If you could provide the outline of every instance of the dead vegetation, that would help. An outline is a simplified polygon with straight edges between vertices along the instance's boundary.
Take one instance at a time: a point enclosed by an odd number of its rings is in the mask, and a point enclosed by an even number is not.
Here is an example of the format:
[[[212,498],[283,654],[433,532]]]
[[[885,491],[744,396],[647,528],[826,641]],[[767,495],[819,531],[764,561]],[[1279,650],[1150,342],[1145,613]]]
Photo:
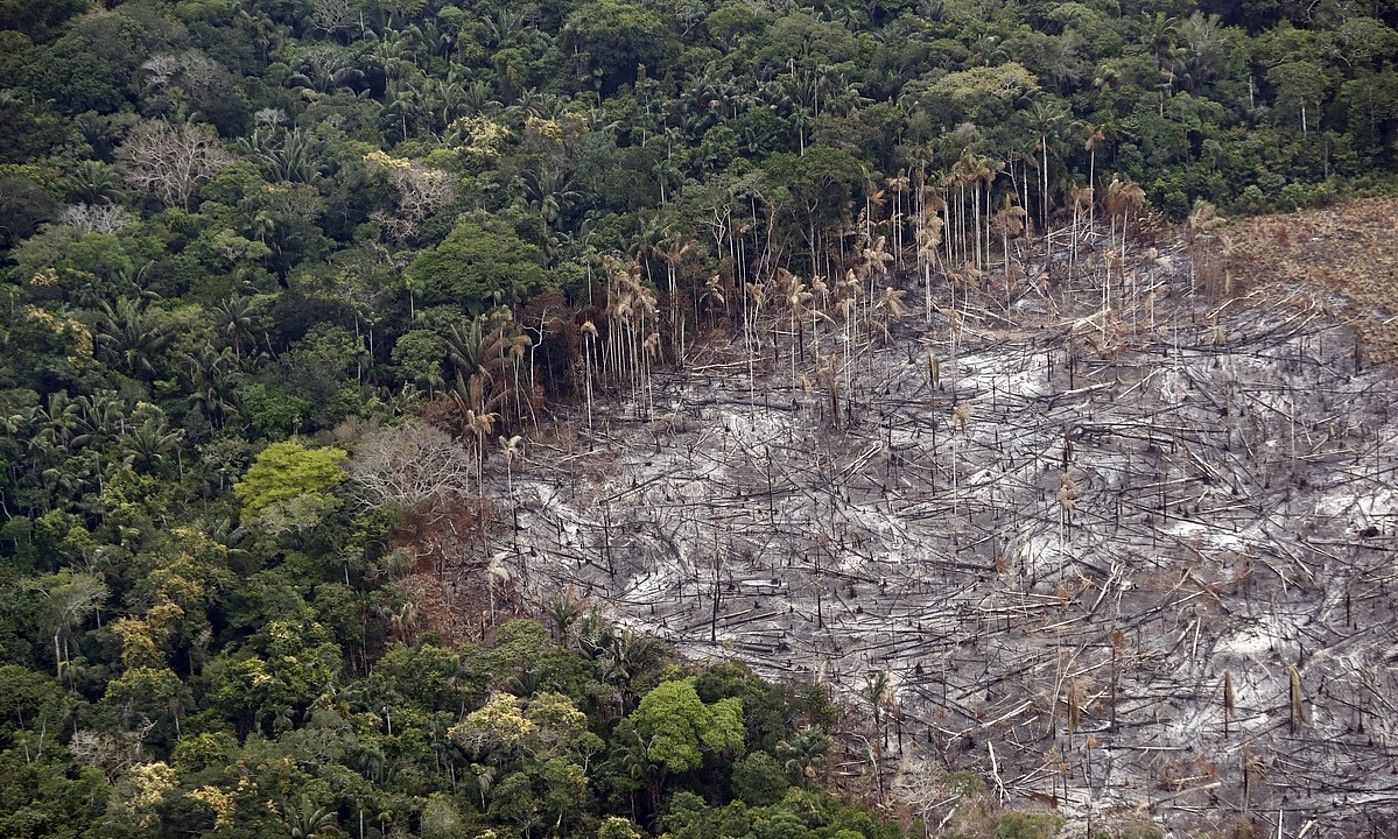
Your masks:
[[[959,824],[991,803],[1048,806],[1079,828],[1139,815],[1186,835],[1250,824],[1262,835],[1385,835],[1398,816],[1398,686],[1394,548],[1398,538],[1398,419],[1392,367],[1368,365],[1338,312],[1379,309],[1366,285],[1326,286],[1317,268],[1295,283],[1308,252],[1325,259],[1339,246],[1308,243],[1271,279],[1262,276],[1263,246],[1233,229],[1226,271],[1245,281],[1202,284],[1190,243],[1132,251],[1086,232],[1060,231],[1054,249],[1074,270],[1020,252],[1006,283],[969,272],[933,280],[926,318],[900,309],[898,289],[850,291],[840,317],[810,315],[823,282],[765,299],[739,333],[696,342],[679,373],[655,369],[629,399],[592,399],[588,413],[525,445],[508,467],[498,459],[484,477],[497,504],[514,507],[487,545],[490,584],[537,604],[570,592],[626,625],[660,635],[695,657],[737,657],[769,675],[827,682],[852,706],[841,770],[848,783],[933,827]],[[945,780],[965,771],[984,779],[984,794],[960,793]]]
[[[1335,295],[1334,315],[1355,328],[1360,339],[1361,360],[1370,363],[1390,363],[1398,359],[1398,199],[1350,200],[1328,209],[1272,215],[1247,220],[1222,231],[1228,242],[1228,258],[1235,274],[1254,284],[1274,289],[1304,288]]]

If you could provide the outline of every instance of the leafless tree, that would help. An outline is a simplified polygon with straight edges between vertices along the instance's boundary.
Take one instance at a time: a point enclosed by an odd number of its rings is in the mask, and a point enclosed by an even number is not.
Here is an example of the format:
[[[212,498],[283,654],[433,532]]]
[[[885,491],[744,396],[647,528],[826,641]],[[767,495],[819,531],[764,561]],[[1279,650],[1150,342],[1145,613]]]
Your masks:
[[[270,107],[257,110],[254,114],[254,122],[258,125],[269,125],[273,126],[280,125],[287,122],[287,116],[285,112],[279,108]]]
[[[475,467],[464,448],[445,433],[427,426],[408,425],[376,430],[362,438],[350,463],[350,490],[356,500],[368,507],[395,506],[432,517],[448,507],[450,501],[463,499],[469,492],[470,476]]]
[[[67,744],[67,749],[78,764],[101,770],[111,783],[125,770],[141,761],[145,737],[156,724],[147,721],[134,730],[122,731],[112,734],[86,729],[79,729],[74,731]]]
[[[67,207],[59,219],[61,223],[86,232],[115,233],[123,228],[129,216],[125,209],[117,206],[81,203]]]
[[[378,212],[373,216],[395,240],[411,237],[427,217],[456,200],[460,192],[460,181],[449,172],[406,159],[394,157],[382,152],[372,152],[364,158],[371,166],[386,174],[398,193],[398,206],[393,213]]]
[[[148,74],[143,80],[151,103],[155,105],[158,113],[175,115],[180,118],[198,110],[197,102],[225,96],[236,80],[228,68],[199,50],[187,50],[176,54],[167,53],[157,54],[143,63],[141,68]]]
[[[350,0],[311,0],[309,19],[312,25],[327,32],[332,33],[353,27],[358,19],[356,4]]]
[[[128,182],[139,189],[153,193],[168,206],[180,206],[188,209],[190,200],[199,186],[232,162],[233,157],[223,146],[214,130],[210,126],[185,123],[173,124],[163,121],[146,121],[133,130],[117,153]]]

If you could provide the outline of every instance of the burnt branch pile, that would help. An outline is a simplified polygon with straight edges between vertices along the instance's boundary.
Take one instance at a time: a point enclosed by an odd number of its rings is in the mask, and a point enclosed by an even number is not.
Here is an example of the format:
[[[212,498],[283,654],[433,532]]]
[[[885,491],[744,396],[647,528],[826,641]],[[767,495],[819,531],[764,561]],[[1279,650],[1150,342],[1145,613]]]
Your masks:
[[[830,328],[825,352],[797,315],[764,312],[743,337],[697,344],[682,372],[657,373],[646,397],[617,403],[550,441],[531,442],[493,492],[513,498],[512,526],[492,537],[496,571],[531,599],[572,592],[625,624],[663,636],[692,656],[737,657],[769,675],[827,681],[853,706],[871,710],[856,733],[872,745],[849,763],[875,795],[907,804],[935,827],[958,801],[917,801],[939,771],[977,770],[1006,802],[1046,801],[1079,824],[1110,812],[1139,811],[1187,831],[1243,818],[1290,835],[1361,835],[1398,814],[1398,631],[1394,624],[1398,569],[1398,415],[1392,369],[1356,365],[1353,333],[1326,315],[1318,296],[1256,288],[1243,300],[1204,295],[1180,251],[1120,256],[1071,247],[1080,270],[1070,283],[1032,264],[1017,283],[968,280],[934,290],[931,316],[880,317],[871,303],[864,331]]]

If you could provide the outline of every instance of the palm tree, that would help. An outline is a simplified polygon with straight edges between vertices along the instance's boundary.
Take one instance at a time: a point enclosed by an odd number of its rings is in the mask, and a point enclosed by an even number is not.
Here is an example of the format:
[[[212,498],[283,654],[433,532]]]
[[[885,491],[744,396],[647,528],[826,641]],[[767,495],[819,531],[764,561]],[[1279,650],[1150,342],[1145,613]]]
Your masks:
[[[503,5],[494,8],[492,12],[487,15],[483,23],[489,46],[498,46],[513,37],[524,29],[528,13],[525,7],[518,7]]]
[[[481,315],[469,321],[454,323],[443,337],[447,347],[447,360],[452,372],[453,397],[462,412],[473,411],[479,414],[495,411],[514,400],[516,408],[516,421],[522,418],[522,406],[527,399],[532,409],[533,396],[521,387],[518,373],[521,360],[532,343],[524,333],[508,334],[515,326],[508,317]]]
[[[875,305],[875,309],[883,314],[882,327],[885,343],[891,339],[889,327],[890,321],[897,321],[902,319],[908,312],[906,305],[902,302],[907,293],[907,290],[885,287],[882,295]]]
[[[285,83],[288,87],[300,89],[307,98],[316,99],[357,83],[363,78],[363,74],[354,64],[354,57],[347,52],[327,45],[319,45],[303,52],[298,61],[298,70],[287,77]]]
[[[797,383],[797,357],[804,342],[804,336],[800,334],[804,324],[805,304],[811,299],[811,295],[806,289],[805,284],[800,278],[783,268],[778,268],[777,274],[778,294],[787,305],[790,325],[790,351],[791,383],[794,389]]]
[[[1083,120],[1075,124],[1083,131],[1085,137],[1083,147],[1089,154],[1089,175],[1087,188],[1089,192],[1089,230],[1095,225],[1095,201],[1090,200],[1095,191],[1095,163],[1097,151],[1100,145],[1107,140],[1107,130],[1105,125],[1095,125],[1089,121]]]
[[[650,360],[658,349],[659,341],[656,298],[654,292],[640,280],[640,264],[634,262],[627,266],[614,265],[612,278],[608,288],[608,304],[607,311],[609,318],[607,348],[613,375],[627,374],[633,394],[646,397],[649,405],[650,383]]]
[[[1051,246],[1049,214],[1050,206],[1049,179],[1049,167],[1048,158],[1051,139],[1056,139],[1060,125],[1066,116],[1066,109],[1059,102],[1048,100],[1038,100],[1028,114],[1031,131],[1038,137],[1038,144],[1041,155],[1041,219],[1046,243],[1049,249],[1047,258],[1051,268]]]
[[[574,186],[573,175],[555,167],[546,166],[527,170],[520,176],[524,189],[524,197],[532,211],[536,212],[543,221],[546,236],[566,217],[572,205],[582,196]]]
[[[1156,58],[1158,68],[1163,67],[1171,49],[1174,45],[1177,33],[1177,24],[1175,18],[1169,16],[1162,12],[1157,11],[1152,18],[1147,21],[1145,34],[1141,40]]]
[[[489,612],[492,622],[496,614],[496,592],[497,586],[506,586],[511,580],[513,575],[505,562],[507,554],[503,551],[490,556],[487,562],[486,572],[489,601]],[[485,528],[479,528],[483,541],[485,537]],[[483,512],[479,515],[483,517]]]
[[[1009,54],[1004,45],[1003,39],[994,35],[988,35],[979,39],[975,46],[975,50],[981,66],[993,66],[1008,60]]]
[[[707,309],[712,313],[716,313],[720,308],[726,312],[728,308],[726,296],[723,292],[721,275],[713,274],[705,282],[704,290],[700,296],[700,306]],[[711,314],[711,318],[717,319],[716,314]]]
[[[1187,220],[1185,228],[1185,242],[1190,256],[1191,284],[1191,294],[1195,291],[1197,282],[1201,273],[1213,279],[1213,269],[1217,264],[1217,257],[1215,245],[1218,239],[1214,232],[1226,222],[1219,216],[1214,205],[1202,199],[1197,199]]]
[[[66,391],[55,391],[49,395],[46,405],[39,413],[37,418],[43,422],[38,436],[41,440],[53,446],[67,450],[73,448],[81,426],[81,403],[69,396]]]
[[[903,197],[909,190],[911,186],[911,180],[904,174],[900,174],[886,177],[883,182],[885,189],[893,193],[894,201],[893,215],[890,219],[894,238],[893,247],[896,265],[901,265],[903,260],[903,235],[905,214],[903,204]]]
[[[482,811],[487,807],[487,798],[492,788],[497,770],[493,767],[473,762],[470,767],[481,801]]]
[[[122,297],[113,305],[104,301],[100,303],[94,342],[97,349],[113,361],[135,374],[143,373],[153,377],[156,371],[152,362],[175,337],[144,304]]]
[[[513,379],[510,390],[515,406],[515,421],[522,425],[524,417],[524,410],[527,406],[533,423],[537,428],[537,418],[534,413],[534,404],[535,396],[533,388],[532,361],[534,342],[526,332],[515,325],[517,331],[505,340],[506,361]],[[527,372],[528,385],[521,376],[522,372]]]
[[[1082,706],[1088,703],[1088,695],[1084,678],[1070,678],[1065,697],[1065,703],[1067,707],[1067,726],[1070,739],[1079,727]]]
[[[785,768],[789,775],[796,778],[798,784],[804,786],[811,782],[818,780],[820,768],[824,766],[830,746],[829,736],[817,729],[807,728],[799,732],[793,740],[779,742],[777,746],[777,754],[785,759]]]
[[[213,308],[221,330],[230,339],[236,360],[241,360],[241,345],[244,338],[251,342],[255,340],[254,334],[256,310],[249,298],[235,296],[222,301]]]
[[[823,276],[818,275],[811,278],[810,291],[807,297],[816,304],[806,307],[811,316],[811,353],[813,363],[818,365],[820,361],[819,323],[822,321],[833,326],[834,320],[824,311],[830,300],[830,289]]]
[[[991,218],[991,228],[1001,233],[1005,275],[1008,277],[1010,270],[1010,251],[1008,245],[1009,240],[1023,234],[1025,230],[1027,214],[1023,208],[1013,204],[1011,196],[1006,195],[1004,199],[1004,207]]]
[[[93,574],[71,574],[66,571],[45,579],[49,585],[43,590],[48,598],[47,620],[53,633],[56,673],[60,680],[72,685],[66,673],[68,661],[68,639],[71,633],[105,602],[110,590],[100,576]]]
[[[1197,10],[1177,26],[1177,33],[1187,47],[1184,51],[1183,68],[1188,89],[1194,90],[1213,81],[1219,67],[1226,59],[1228,40],[1221,26],[1221,20],[1218,14],[1206,14]]]
[[[64,180],[64,185],[72,197],[82,203],[91,204],[111,204],[117,202],[124,194],[121,177],[115,166],[95,160],[84,160],[78,162]]]
[[[421,91],[409,84],[393,83],[386,92],[379,115],[386,125],[396,127],[402,141],[406,141],[411,136],[410,124],[415,126],[420,116],[431,111]]]
[[[669,301],[669,327],[671,334],[674,359],[682,364],[685,348],[685,325],[680,313],[677,275],[679,266],[695,242],[678,236],[670,237],[667,247],[659,253],[667,268]]]
[[[868,245],[861,249],[860,257],[863,261],[864,277],[870,281],[872,287],[874,281],[888,275],[889,265],[895,261],[894,255],[890,253],[887,247],[886,238],[880,235],[868,241]]]
[[[1011,204],[1010,197],[1006,195],[1004,207],[991,218],[991,227],[1000,232],[1002,240],[1002,253],[1004,261],[1004,279],[1006,286],[1006,313],[1008,317],[1010,304],[1011,266],[1011,256],[1008,241],[1023,234],[1027,215],[1023,208]]]
[[[1075,183],[1070,185],[1069,194],[1073,209],[1073,217],[1072,228],[1073,232],[1072,247],[1069,276],[1069,291],[1071,295],[1071,282],[1075,275],[1077,265],[1079,241],[1080,236],[1079,229],[1081,219],[1085,210],[1091,216],[1095,202],[1094,197],[1094,189],[1090,186],[1081,186]],[[1089,221],[1089,230],[1091,230],[1091,221]]]
[[[280,131],[267,126],[257,126],[250,135],[238,139],[237,144],[242,153],[258,162],[265,176],[273,182],[310,183],[319,172],[319,166],[315,160],[319,150],[313,136],[304,129],[297,127]]]
[[[171,429],[163,413],[154,416],[148,415],[139,424],[128,425],[122,436],[121,448],[127,467],[135,467],[158,468],[164,464],[169,453],[177,452],[184,435],[184,429]]]
[[[925,321],[930,325],[932,309],[932,269],[939,256],[939,248],[942,243],[944,220],[940,214],[945,208],[945,202],[940,193],[925,185],[920,188],[918,220],[918,227],[916,232],[917,256],[924,283]]]
[[[111,440],[114,433],[124,418],[124,404],[116,392],[108,390],[80,396],[75,401],[80,417],[76,434],[72,440],[73,445],[88,448],[99,447]]]
[[[860,697],[870,704],[875,728],[882,730],[882,715],[885,708],[892,696],[892,681],[890,673],[886,670],[866,672],[863,686],[860,690]]]
[[[578,631],[578,645],[580,650],[598,662],[602,682],[613,690],[617,705],[617,716],[624,716],[634,709],[638,696],[635,684],[642,675],[659,667],[665,658],[665,649],[657,640],[614,628],[601,619],[594,611],[583,622]]]
[[[582,602],[566,594],[554,596],[545,606],[545,613],[553,623],[553,632],[555,641],[561,644],[566,642],[572,625],[582,616]]]
[[[893,699],[893,684],[891,674],[886,670],[866,672],[864,683],[858,694],[869,704],[873,715],[874,726],[878,735],[875,740],[875,747],[871,756],[874,764],[873,770],[877,778],[881,800],[884,794],[883,783],[882,758],[887,745],[887,731],[884,718],[884,711]]]
[[[189,404],[197,410],[216,428],[221,428],[228,414],[234,410],[231,394],[231,385],[227,368],[234,362],[227,348],[217,352],[207,344],[198,351],[184,354],[189,366]]]
[[[1106,202],[1108,212],[1111,218],[1114,234],[1119,222],[1120,236],[1120,247],[1116,255],[1119,262],[1122,282],[1126,283],[1125,267],[1127,263],[1127,232],[1132,217],[1138,217],[1145,201],[1145,194],[1143,188],[1129,179],[1114,176],[1108,187]],[[1105,340],[1107,326],[1105,312],[1110,303],[1110,267],[1109,265],[1106,286],[1104,290],[1104,316],[1102,320],[1103,336]]]
[[[337,835],[342,832],[335,821],[335,812],[332,808],[314,805],[306,794],[302,794],[296,806],[284,801],[279,809],[278,813],[290,839],[311,839],[311,837]]]
[[[513,499],[512,466],[515,459],[521,455],[520,446],[524,439],[519,435],[515,435],[508,439],[502,436],[498,439],[507,467],[507,484],[509,496]]]
[[[598,335],[597,329],[592,320],[586,320],[579,329],[583,339],[583,362],[585,378],[585,390],[587,414],[588,430],[592,430],[593,389],[592,385],[593,367],[596,362],[597,352],[596,346]]]
[[[478,413],[472,409],[467,409],[465,413],[465,428],[474,435],[476,443],[477,469],[477,487],[483,487],[483,464],[485,452],[484,439],[492,432],[495,422],[500,418],[498,413]],[[483,490],[478,494],[482,496],[480,511],[483,512]]]

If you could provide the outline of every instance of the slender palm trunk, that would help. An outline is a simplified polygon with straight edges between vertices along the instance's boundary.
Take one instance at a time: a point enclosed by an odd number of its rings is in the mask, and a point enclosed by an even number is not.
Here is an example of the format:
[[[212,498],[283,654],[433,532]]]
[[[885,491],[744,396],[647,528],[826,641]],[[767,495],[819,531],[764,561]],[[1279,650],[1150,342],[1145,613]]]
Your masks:
[[[1088,185],[1092,196],[1089,206],[1089,230],[1093,229],[1095,225],[1095,209],[1096,199],[1095,176],[1095,167],[1096,147],[1095,142],[1090,152],[1089,181]]]
[[[1049,221],[1049,179],[1046,135],[1041,135],[1042,163],[1041,177],[1042,181],[1042,192],[1041,196],[1045,243],[1046,247],[1046,271],[1052,276],[1052,248],[1051,227]]]

